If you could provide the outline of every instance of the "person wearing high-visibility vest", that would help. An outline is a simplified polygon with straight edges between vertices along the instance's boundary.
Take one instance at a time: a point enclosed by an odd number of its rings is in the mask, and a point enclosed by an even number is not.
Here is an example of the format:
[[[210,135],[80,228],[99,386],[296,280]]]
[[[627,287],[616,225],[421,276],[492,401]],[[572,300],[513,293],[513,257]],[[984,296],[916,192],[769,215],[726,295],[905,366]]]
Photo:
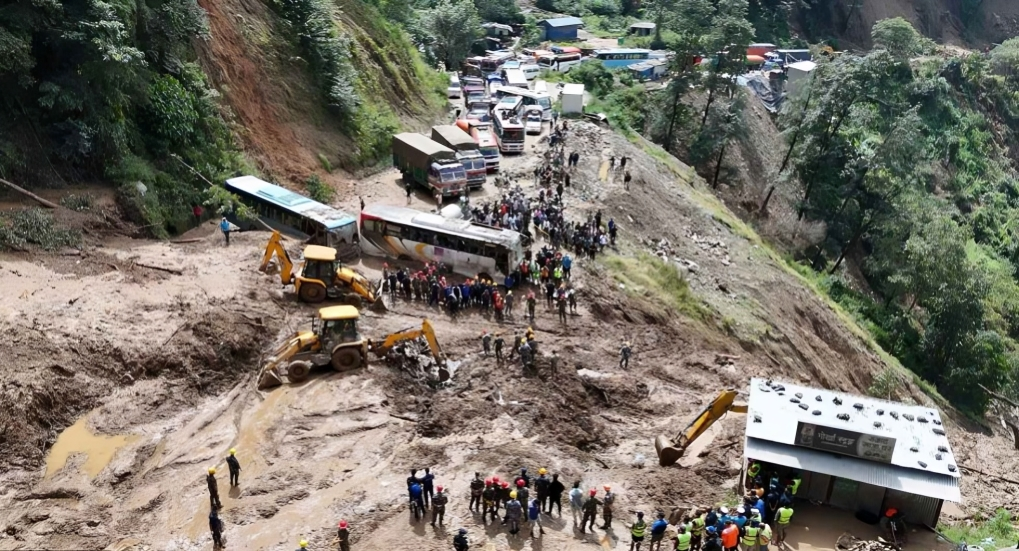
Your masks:
[[[690,523],[691,545],[690,547],[691,551],[699,551],[701,548],[701,544],[706,526],[705,515],[698,510],[693,518]]]
[[[686,525],[680,525],[678,528],[678,532],[675,538],[675,551],[690,551],[692,542],[692,534],[687,529]]]
[[[743,551],[757,551],[760,531],[759,523],[756,521],[752,521],[744,528],[741,539]]]
[[[789,489],[792,496],[795,496],[802,481],[802,479],[799,473],[795,473],[792,478],[791,485],[790,483]]]
[[[637,521],[630,525],[631,539],[630,551],[640,551],[641,544],[644,540],[647,524],[644,520],[643,516],[643,512],[637,512]]]
[[[768,524],[764,523],[760,523],[761,531],[758,538],[760,549],[764,550],[766,551],[771,541],[772,537],[772,529]]]
[[[791,506],[786,505],[779,508],[776,513],[776,518],[775,522],[776,526],[775,535],[775,544],[778,546],[784,545],[786,538],[786,532],[794,512]]]

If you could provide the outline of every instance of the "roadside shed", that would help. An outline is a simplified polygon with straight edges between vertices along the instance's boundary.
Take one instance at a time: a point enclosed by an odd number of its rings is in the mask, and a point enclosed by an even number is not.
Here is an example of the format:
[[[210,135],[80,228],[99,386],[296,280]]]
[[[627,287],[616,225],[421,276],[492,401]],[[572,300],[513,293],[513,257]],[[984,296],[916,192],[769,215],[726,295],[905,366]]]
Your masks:
[[[903,513],[907,522],[936,527],[944,501],[960,502],[960,473],[938,411],[932,408],[887,401],[840,392],[754,378],[751,382],[745,436],[745,469],[753,462],[760,462],[765,470],[775,470],[783,480],[799,477],[801,481],[796,496],[853,513],[859,518],[876,521],[890,507]]]
[[[807,83],[812,73],[816,68],[817,64],[812,61],[801,61],[788,64],[786,68],[787,79],[786,88],[787,93],[794,96],[799,92],[800,88]]]
[[[628,34],[639,37],[650,36],[655,32],[656,24],[652,22],[635,22],[629,26]]]
[[[554,18],[541,21],[537,24],[542,28],[542,40],[567,41],[578,40],[578,30],[583,26],[583,22],[580,18],[574,17],[563,17],[561,18]]]
[[[496,23],[484,23],[480,26],[485,30],[487,37],[503,38],[510,37],[513,33],[513,28],[507,25]]]
[[[584,84],[568,83],[564,85],[560,98],[561,104],[561,112],[565,114],[572,113],[582,113],[584,101]]]
[[[634,77],[640,80],[656,80],[666,73],[667,65],[664,60],[656,59],[651,59],[638,63],[632,64],[627,67],[633,74]]]

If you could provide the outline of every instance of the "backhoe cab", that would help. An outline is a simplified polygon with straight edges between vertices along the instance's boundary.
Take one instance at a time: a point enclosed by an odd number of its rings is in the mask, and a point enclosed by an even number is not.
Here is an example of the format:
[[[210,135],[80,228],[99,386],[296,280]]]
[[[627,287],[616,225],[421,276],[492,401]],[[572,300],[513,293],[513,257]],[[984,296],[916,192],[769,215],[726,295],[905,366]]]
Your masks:
[[[352,370],[367,364],[368,341],[362,338],[358,330],[359,311],[354,307],[349,305],[343,305],[323,308],[319,310],[318,317],[313,322],[311,331],[299,331],[276,349],[263,368],[259,378],[258,388],[262,390],[283,384],[285,378],[291,383],[298,383],[306,380],[312,367],[318,367],[328,365],[340,372]]]
[[[279,260],[281,282],[285,285],[293,284],[299,300],[309,303],[319,303],[329,298],[360,308],[365,301],[370,304],[381,303],[377,293],[367,278],[336,261],[336,249],[315,245],[307,245],[304,250],[304,261],[296,268],[282,244],[282,236],[278,231],[274,231],[266,247],[260,269],[264,272],[275,255]]]
[[[684,454],[689,445],[706,431],[713,424],[729,412],[744,413],[748,411],[748,405],[734,402],[738,395],[737,390],[724,390],[680,433],[671,441],[663,435],[658,436],[654,442],[659,459],[659,464],[664,467],[675,464]]]

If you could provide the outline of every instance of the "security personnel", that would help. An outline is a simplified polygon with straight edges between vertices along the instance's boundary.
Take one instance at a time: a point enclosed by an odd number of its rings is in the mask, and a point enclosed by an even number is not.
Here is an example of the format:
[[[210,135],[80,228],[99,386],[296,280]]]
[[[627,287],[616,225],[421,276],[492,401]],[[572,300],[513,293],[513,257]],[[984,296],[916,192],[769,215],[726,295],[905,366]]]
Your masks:
[[[741,540],[743,545],[743,551],[757,551],[759,535],[760,531],[759,522],[755,521],[751,521],[750,524],[745,527]]]
[[[443,492],[443,488],[441,485],[436,487],[437,492],[431,500],[432,508],[432,518],[431,525],[435,527],[437,519],[440,526],[443,525],[444,514],[446,505],[448,502],[448,497]]]
[[[477,510],[481,509],[483,491],[486,485],[484,480],[480,478],[480,473],[475,472],[475,478],[470,483],[470,501],[469,510],[473,512],[477,512]]]
[[[680,525],[678,528],[678,532],[675,539],[675,551],[690,551],[692,543],[692,534],[687,529],[686,525]]]
[[[638,511],[637,514],[637,521],[630,525],[631,539],[630,551],[639,551],[641,544],[644,540],[647,524],[644,520],[643,513]]]
[[[794,512],[790,506],[786,505],[779,508],[776,513],[776,520],[775,543],[776,545],[780,546],[785,542],[787,529],[789,525]]]

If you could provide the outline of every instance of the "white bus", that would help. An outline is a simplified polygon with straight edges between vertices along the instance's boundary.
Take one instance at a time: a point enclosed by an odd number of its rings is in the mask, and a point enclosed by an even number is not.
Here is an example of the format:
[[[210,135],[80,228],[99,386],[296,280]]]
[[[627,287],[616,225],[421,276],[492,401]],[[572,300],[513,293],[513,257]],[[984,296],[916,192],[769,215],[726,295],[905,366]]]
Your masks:
[[[510,87],[498,87],[495,94],[503,98],[510,97],[518,97],[522,98],[522,105],[524,110],[531,106],[537,106],[542,108],[542,115],[543,121],[550,121],[552,112],[552,102],[548,93],[544,93]],[[537,83],[545,85],[542,80]]]
[[[499,118],[499,112],[508,113],[512,116],[518,117],[522,115],[524,107],[524,103],[522,97],[511,95],[506,94],[493,106],[492,110],[493,118]]]
[[[380,205],[368,205],[360,213],[361,244],[363,252],[368,255],[401,259],[409,259],[422,262],[437,261],[446,265],[456,273],[471,277],[479,274],[504,278],[518,266],[524,257],[524,238],[520,233],[460,220],[451,220],[437,214],[426,213],[403,207]]]
[[[543,55],[537,59],[539,67],[543,70],[547,70],[566,73],[572,67],[581,63],[582,57],[580,53],[565,53],[561,54],[557,54]]]
[[[523,153],[525,146],[525,130],[521,115],[517,114],[513,114],[507,111],[496,111],[493,120],[493,132],[498,143],[500,152],[505,153]]]

